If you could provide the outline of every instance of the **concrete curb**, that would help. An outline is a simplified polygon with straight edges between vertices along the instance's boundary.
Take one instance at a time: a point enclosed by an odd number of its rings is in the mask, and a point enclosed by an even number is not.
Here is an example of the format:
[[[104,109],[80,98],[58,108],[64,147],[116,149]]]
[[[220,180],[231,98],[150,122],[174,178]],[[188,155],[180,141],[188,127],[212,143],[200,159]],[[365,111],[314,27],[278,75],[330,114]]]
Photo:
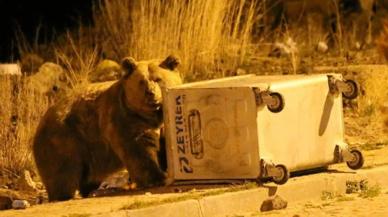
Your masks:
[[[289,180],[287,184],[280,186],[272,184],[265,185],[260,188],[205,197],[197,200],[193,199],[172,203],[158,205],[146,208],[131,210],[123,210],[115,212],[93,215],[93,217],[209,217],[224,216],[236,213],[259,211],[262,202],[270,196],[277,194],[286,200],[294,202],[308,200],[319,199],[324,191],[332,192],[336,192],[341,194],[345,194],[346,188],[346,181],[351,180],[361,180],[366,179],[372,184],[377,184],[383,187],[388,187],[388,176],[384,175],[388,173],[388,165],[366,170],[341,172],[323,173],[316,174],[300,177],[296,177]]]
[[[183,217],[202,217],[201,210],[198,200],[188,200],[172,203],[159,205],[145,208],[141,209],[129,210],[125,210],[109,213],[105,213],[97,215],[92,216],[105,217],[172,217],[176,216]]]

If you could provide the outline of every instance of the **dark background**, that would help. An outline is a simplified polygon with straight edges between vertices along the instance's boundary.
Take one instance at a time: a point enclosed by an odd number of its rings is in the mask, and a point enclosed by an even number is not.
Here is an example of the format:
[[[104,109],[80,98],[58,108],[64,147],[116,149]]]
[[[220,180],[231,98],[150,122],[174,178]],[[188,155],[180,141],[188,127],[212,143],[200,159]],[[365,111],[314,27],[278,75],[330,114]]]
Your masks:
[[[53,0],[49,1],[37,0],[0,0],[0,62],[10,62],[18,59],[18,52],[17,54],[15,35],[18,29],[20,29],[31,43],[35,38],[37,28],[40,26],[40,34],[39,41],[42,42],[50,40],[54,37],[67,29],[77,27],[80,22],[87,24],[91,24],[92,10],[93,3],[98,3],[98,0]]]

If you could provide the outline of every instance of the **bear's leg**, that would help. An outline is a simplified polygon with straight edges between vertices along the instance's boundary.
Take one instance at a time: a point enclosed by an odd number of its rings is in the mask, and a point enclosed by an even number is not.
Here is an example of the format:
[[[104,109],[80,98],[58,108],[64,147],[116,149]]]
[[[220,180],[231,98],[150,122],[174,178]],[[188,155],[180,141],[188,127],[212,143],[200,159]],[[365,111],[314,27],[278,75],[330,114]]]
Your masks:
[[[85,164],[83,167],[82,174],[80,179],[79,188],[80,193],[83,198],[88,197],[91,192],[98,189],[101,183],[100,181],[95,180],[91,180],[90,175],[90,170],[89,166]]]
[[[160,167],[158,162],[159,140],[160,139],[159,135],[153,132],[147,132],[142,134],[131,140],[127,140],[122,144],[114,144],[113,147],[114,150],[121,160],[126,167],[130,176],[131,180],[136,183],[140,187],[147,187],[161,185],[165,184],[166,175]]]
[[[161,169],[166,172],[167,170],[167,157],[166,144],[166,140],[164,136],[161,136],[160,141],[160,147],[158,153],[158,162],[160,166]]]
[[[81,196],[84,197],[84,198],[89,196],[91,192],[92,192],[98,189],[101,183],[99,182],[95,182],[91,181],[91,182],[82,181],[80,184],[80,190],[79,188]]]
[[[130,147],[134,150],[129,153],[137,153],[132,156],[133,161],[129,162],[128,169],[129,174],[138,185],[146,187],[148,186],[163,185],[165,184],[166,174],[160,166],[158,157],[158,153],[160,150],[160,134],[156,133],[153,131],[148,131],[136,138],[136,143]]]
[[[80,176],[78,171],[77,166],[72,163],[71,160],[64,160],[64,158],[57,168],[52,167],[52,172],[46,179],[45,184],[50,202],[53,201],[62,201],[72,199],[78,187],[78,184],[76,180],[78,180]]]
[[[72,199],[76,190],[76,186],[72,186],[65,182],[66,178],[64,181],[55,180],[54,179],[52,184],[46,184],[47,194],[48,192],[48,197],[50,202],[57,201],[63,201]]]
[[[78,188],[79,183],[78,182],[81,176],[81,166],[82,166],[79,155],[79,151],[77,147],[77,141],[70,136],[66,129],[60,128],[59,133],[56,131],[48,131],[52,129],[48,127],[38,133],[35,139],[33,149],[37,168],[48,193],[49,201],[60,201],[72,199],[75,192]]]

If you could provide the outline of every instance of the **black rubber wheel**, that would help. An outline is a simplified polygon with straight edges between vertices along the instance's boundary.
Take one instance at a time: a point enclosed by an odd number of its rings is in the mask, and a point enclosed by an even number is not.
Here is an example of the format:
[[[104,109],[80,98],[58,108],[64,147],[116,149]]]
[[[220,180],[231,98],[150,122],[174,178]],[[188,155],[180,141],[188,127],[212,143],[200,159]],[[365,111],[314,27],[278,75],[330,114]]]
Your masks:
[[[285,184],[288,180],[290,176],[290,172],[288,171],[287,167],[281,164],[279,164],[275,166],[281,173],[281,175],[277,177],[272,177],[273,182],[279,185],[281,185]]]
[[[351,89],[351,91],[347,92],[343,92],[342,94],[344,98],[349,99],[355,99],[358,95],[358,87],[356,82],[352,80],[346,80],[345,82]]]
[[[281,94],[274,92],[269,94],[271,95],[270,96],[277,101],[276,102],[274,105],[267,105],[267,107],[270,111],[274,113],[278,113],[282,111],[284,107],[284,100]]]
[[[362,154],[359,150],[358,150],[355,149],[350,151],[353,155],[356,158],[352,161],[346,162],[348,167],[353,170],[356,170],[362,168],[362,167],[364,163],[364,158]]]

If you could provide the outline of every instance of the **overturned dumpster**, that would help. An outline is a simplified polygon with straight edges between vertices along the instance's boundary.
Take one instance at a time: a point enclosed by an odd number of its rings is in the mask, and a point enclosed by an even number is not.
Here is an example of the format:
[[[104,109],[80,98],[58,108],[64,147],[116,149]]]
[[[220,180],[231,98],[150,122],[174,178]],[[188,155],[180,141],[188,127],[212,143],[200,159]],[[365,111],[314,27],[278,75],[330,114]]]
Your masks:
[[[294,172],[324,167],[335,163],[346,162],[350,169],[360,169],[363,164],[363,156],[359,150],[350,149],[344,141],[344,129],[342,100],[343,96],[350,99],[357,97],[357,84],[351,80],[344,80],[340,74],[322,74],[318,75],[272,76],[259,76],[249,75],[191,83],[164,90],[164,111],[167,148],[168,177],[176,183],[199,182],[214,182],[226,180],[245,179],[270,179],[278,184],[286,183],[291,172]]]

